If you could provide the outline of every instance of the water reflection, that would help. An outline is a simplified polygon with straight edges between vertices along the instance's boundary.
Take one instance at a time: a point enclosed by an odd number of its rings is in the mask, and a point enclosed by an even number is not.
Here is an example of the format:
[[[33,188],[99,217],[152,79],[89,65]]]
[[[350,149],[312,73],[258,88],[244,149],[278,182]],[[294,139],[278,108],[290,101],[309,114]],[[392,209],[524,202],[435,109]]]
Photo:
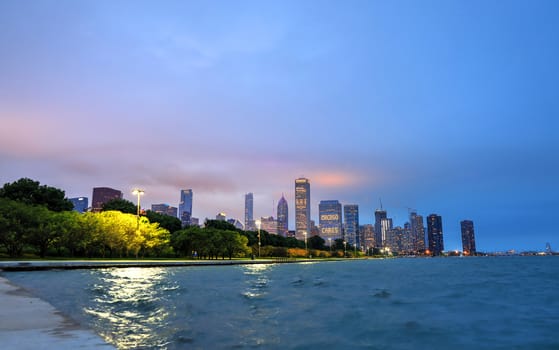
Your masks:
[[[160,337],[155,337],[154,329],[160,329],[167,326],[170,311],[165,300],[169,297],[167,292],[177,289],[178,285],[167,277],[167,270],[160,268],[114,268],[91,272],[97,275],[97,282],[91,286],[91,290],[94,295],[92,306],[83,310],[93,318],[97,327],[106,340],[114,344],[119,348],[134,348],[140,346],[160,347],[165,345],[165,340]]]

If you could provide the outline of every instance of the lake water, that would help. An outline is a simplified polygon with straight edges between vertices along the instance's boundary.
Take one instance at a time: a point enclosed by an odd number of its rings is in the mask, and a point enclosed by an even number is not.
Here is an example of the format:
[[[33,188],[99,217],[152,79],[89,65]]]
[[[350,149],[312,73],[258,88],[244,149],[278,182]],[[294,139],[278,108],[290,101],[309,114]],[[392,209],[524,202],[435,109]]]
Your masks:
[[[158,268],[120,268],[85,270],[4,273],[6,277],[46,300],[77,321],[92,328],[107,340],[123,349],[433,349],[559,349],[559,257],[539,257],[414,258],[406,259],[368,260],[295,264]]]

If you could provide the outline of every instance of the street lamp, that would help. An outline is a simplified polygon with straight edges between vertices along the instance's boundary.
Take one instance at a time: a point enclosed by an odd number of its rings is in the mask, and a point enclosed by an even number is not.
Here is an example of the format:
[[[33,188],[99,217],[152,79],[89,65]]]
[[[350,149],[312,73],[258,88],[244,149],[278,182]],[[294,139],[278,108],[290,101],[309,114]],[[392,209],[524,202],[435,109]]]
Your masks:
[[[140,211],[140,196],[144,194],[144,190],[136,188],[136,189],[133,190],[132,194],[137,195],[137,216],[139,219]]]
[[[307,238],[307,232],[305,231],[304,233],[303,231],[305,244],[306,255],[308,256]]]
[[[344,257],[347,257],[346,246],[347,243],[344,239],[343,243],[344,247]]]
[[[255,220],[255,223],[257,227],[258,231],[258,257],[260,258],[261,240],[260,230],[261,228],[261,220]]]

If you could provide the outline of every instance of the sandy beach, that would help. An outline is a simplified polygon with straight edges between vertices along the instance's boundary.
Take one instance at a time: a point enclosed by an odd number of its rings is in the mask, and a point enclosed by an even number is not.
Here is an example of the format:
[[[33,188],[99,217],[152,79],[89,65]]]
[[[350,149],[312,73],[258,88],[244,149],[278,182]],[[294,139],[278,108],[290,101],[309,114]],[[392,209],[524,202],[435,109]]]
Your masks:
[[[92,331],[84,328],[69,318],[59,312],[50,304],[40,299],[35,297],[25,290],[12,284],[6,279],[0,276],[0,342],[2,349],[93,349],[115,349],[112,345],[107,344],[103,339]]]

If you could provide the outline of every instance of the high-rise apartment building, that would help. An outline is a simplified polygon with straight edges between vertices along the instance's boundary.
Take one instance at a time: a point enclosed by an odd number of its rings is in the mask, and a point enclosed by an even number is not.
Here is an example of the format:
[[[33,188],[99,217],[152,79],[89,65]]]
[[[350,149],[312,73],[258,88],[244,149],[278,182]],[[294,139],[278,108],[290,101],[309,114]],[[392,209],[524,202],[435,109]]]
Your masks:
[[[344,240],[351,246],[355,245],[359,248],[362,246],[362,242],[359,231],[359,212],[358,205],[354,204],[343,205],[344,217]]]
[[[442,217],[438,215],[434,214],[430,214],[427,218],[428,241],[429,245],[429,251],[433,256],[437,256],[441,255],[444,250],[443,232],[442,225]]]
[[[246,194],[245,195],[245,205],[244,218],[245,230],[250,231],[255,231],[256,229],[255,223],[253,215],[253,193],[248,193]]]
[[[469,220],[462,220],[461,223],[461,236],[462,240],[463,252],[466,255],[476,255],[476,248],[474,230],[474,226],[473,221]]]
[[[374,225],[370,224],[365,224],[360,227],[360,233],[363,238],[364,246],[366,250],[369,250],[375,247],[375,238]]]
[[[178,211],[180,221],[181,219],[182,226],[187,226],[191,225],[192,210],[193,198],[193,193],[192,189],[183,189],[180,193],[180,201]]]
[[[304,178],[300,178],[295,180],[295,203],[296,225],[296,238],[301,240],[305,238],[305,234],[310,236],[311,232],[311,225],[310,196],[310,183],[308,179]]]
[[[425,249],[425,233],[423,221],[423,217],[421,215],[417,215],[417,213],[412,211],[409,218],[410,222],[411,237],[412,243],[412,248],[414,252],[423,252]]]
[[[382,220],[387,218],[387,212],[381,208],[382,209],[379,209],[375,210],[375,243],[376,247],[381,248],[383,247],[382,242],[383,244],[382,233],[382,226],[381,224]]]
[[[170,206],[167,204],[162,203],[160,204],[152,204],[151,207],[151,211],[155,212],[159,214],[170,216],[177,218],[178,209],[176,207]]]
[[[123,193],[118,190],[106,187],[97,187],[93,189],[92,202],[92,211],[97,212],[101,211],[104,204],[111,200],[116,199],[123,199]]]
[[[336,239],[343,239],[342,228],[342,207],[338,200],[324,200],[319,202],[319,219],[320,237],[326,240],[330,239],[333,241]]]
[[[380,242],[380,247],[384,248],[387,247],[387,236],[389,231],[393,229],[393,222],[391,218],[382,218],[380,222],[381,223],[380,234],[380,238],[379,236]]]
[[[286,237],[288,236],[288,205],[283,195],[282,196],[278,203],[277,210],[277,234]]]
[[[88,198],[86,197],[77,197],[75,198],[69,198],[69,201],[72,202],[73,206],[73,210],[82,213],[86,212],[88,207]]]

